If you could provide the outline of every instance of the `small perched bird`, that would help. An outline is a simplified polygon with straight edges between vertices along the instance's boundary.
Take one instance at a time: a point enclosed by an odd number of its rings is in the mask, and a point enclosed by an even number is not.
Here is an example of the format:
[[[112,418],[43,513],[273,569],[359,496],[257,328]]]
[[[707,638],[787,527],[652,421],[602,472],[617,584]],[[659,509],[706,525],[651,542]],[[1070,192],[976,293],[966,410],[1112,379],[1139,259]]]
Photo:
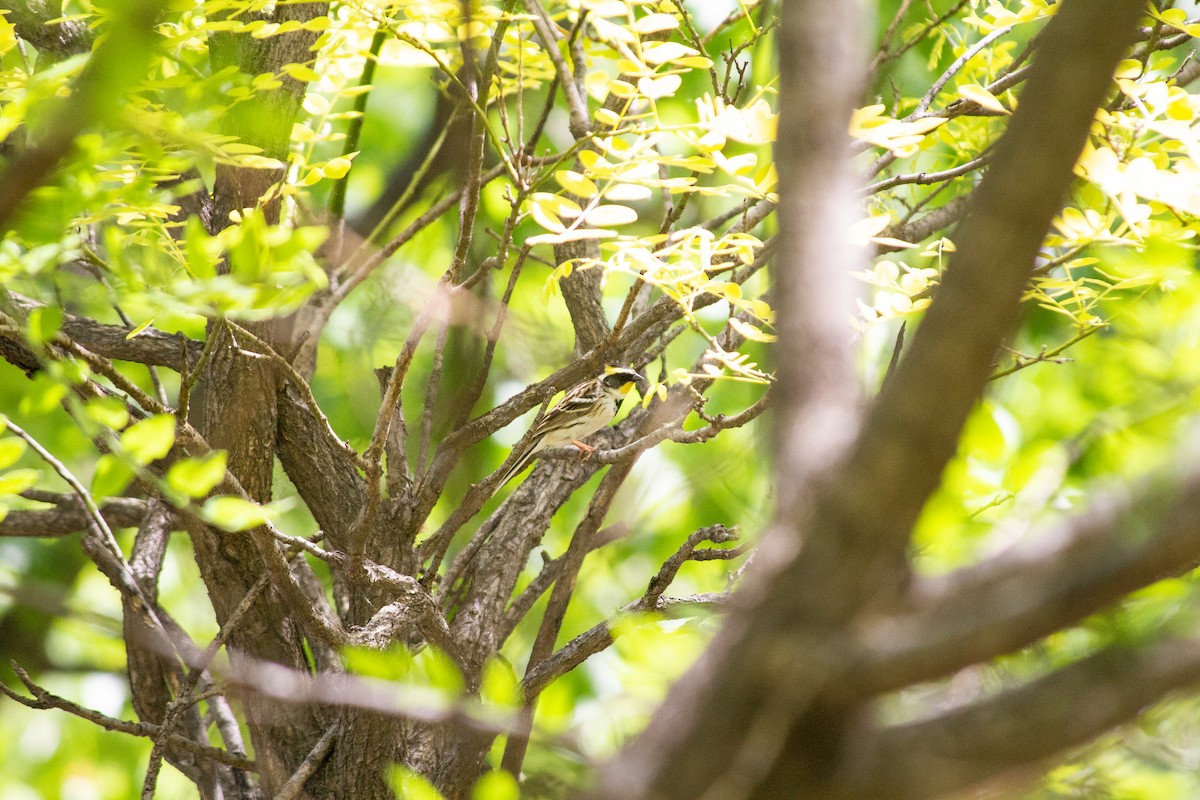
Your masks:
[[[645,378],[633,369],[609,367],[603,374],[575,386],[532,427],[518,456],[496,487],[502,486],[526,468],[540,450],[571,444],[589,453],[594,449],[579,440],[601,429],[614,418],[623,400],[633,387],[645,384]]]

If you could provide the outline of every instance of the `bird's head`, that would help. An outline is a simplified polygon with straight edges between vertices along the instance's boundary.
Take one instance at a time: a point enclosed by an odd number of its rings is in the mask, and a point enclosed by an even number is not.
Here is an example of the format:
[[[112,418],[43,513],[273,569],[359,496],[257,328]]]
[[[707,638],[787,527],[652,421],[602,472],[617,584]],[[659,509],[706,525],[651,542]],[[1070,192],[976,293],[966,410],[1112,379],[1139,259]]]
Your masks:
[[[625,396],[635,387],[642,391],[647,382],[641,374],[630,368],[608,367],[600,380],[606,390],[617,393],[621,397]]]

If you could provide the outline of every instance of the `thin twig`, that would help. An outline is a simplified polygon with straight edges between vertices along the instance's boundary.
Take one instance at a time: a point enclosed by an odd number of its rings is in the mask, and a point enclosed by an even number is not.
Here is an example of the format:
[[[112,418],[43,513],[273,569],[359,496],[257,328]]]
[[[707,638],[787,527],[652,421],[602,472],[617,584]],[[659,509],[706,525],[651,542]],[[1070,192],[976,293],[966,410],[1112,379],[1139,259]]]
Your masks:
[[[944,181],[967,174],[986,166],[989,157],[986,153],[980,156],[953,168],[935,172],[924,172],[896,175],[892,177],[867,186],[861,191],[864,195],[868,196],[899,185],[927,185]]]
[[[221,627],[217,635],[194,662],[189,665],[189,671],[178,690],[176,697],[166,708],[158,733],[155,737],[144,780],[141,796],[142,800],[154,800],[157,779],[166,747],[176,735],[173,730],[185,710],[195,703],[192,693],[212,660],[269,582],[268,573],[264,572],[259,577]]]
[[[564,566],[555,583],[529,657],[529,666],[533,667],[551,655],[576,584],[578,574],[587,555],[592,549],[591,544],[621,485],[632,468],[633,458],[608,470],[593,497],[583,520],[576,530],[564,556]],[[514,775],[519,775],[528,744],[538,692],[525,689],[525,709],[518,721],[518,730],[510,733],[502,760],[502,768]]]
[[[84,707],[51,693],[34,683],[26,671],[14,662],[10,666],[33,696],[26,697],[14,691],[4,683],[0,682],[0,693],[25,706],[36,710],[59,709],[98,725],[107,730],[125,733],[131,735],[152,738],[158,735],[160,726],[147,722],[134,723],[108,716]],[[257,767],[252,760],[236,756],[218,748],[178,735],[171,735],[169,744],[194,754],[247,772],[257,772]]]
[[[571,133],[577,140],[586,137],[590,133],[589,115],[587,109],[586,96],[580,92],[573,76],[557,46],[558,37],[555,33],[547,13],[538,0],[523,0],[525,8],[532,17],[531,21],[542,42],[544,51],[553,63],[568,107]]]
[[[331,726],[325,731],[293,774],[274,796],[273,800],[294,800],[302,795],[304,785],[326,759],[333,745],[335,738],[341,731],[341,724],[336,724]]]
[[[994,41],[1008,33],[1016,25],[1009,25],[1004,27],[995,29],[970,47],[943,72],[922,98],[914,111],[908,118],[913,119],[918,118],[924,114],[945,85],[975,56]]]
[[[1041,352],[1036,356],[1017,355],[1012,366],[997,371],[992,374],[989,380],[994,381],[1012,374],[1035,364],[1049,362],[1062,363],[1056,359],[1062,353],[1079,342],[1093,335],[1107,326],[1100,324],[1085,327],[1067,341],[1051,349],[1043,347]]]

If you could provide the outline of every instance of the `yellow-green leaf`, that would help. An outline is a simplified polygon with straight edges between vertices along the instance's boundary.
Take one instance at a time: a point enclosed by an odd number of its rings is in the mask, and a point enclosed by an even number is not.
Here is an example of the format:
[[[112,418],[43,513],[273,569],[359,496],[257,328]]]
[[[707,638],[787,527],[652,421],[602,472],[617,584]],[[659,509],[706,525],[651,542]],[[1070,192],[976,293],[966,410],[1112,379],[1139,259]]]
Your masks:
[[[656,66],[668,62],[672,62],[684,57],[698,55],[697,51],[677,42],[668,41],[664,42],[656,42],[643,46],[643,58],[647,64]]]
[[[621,117],[617,113],[606,108],[599,108],[595,113],[596,120],[603,125],[610,127],[616,127],[620,122]]]
[[[163,414],[151,417],[136,423],[121,434],[121,442],[126,453],[139,464],[145,464],[164,457],[170,451],[175,439],[175,417]]]
[[[607,227],[628,224],[637,221],[638,216],[635,210],[627,206],[611,204],[592,207],[586,211],[585,218],[588,224],[597,227]]]
[[[284,73],[296,80],[302,82],[314,82],[320,79],[320,75],[310,67],[301,64],[291,63],[285,65],[281,68]]]
[[[480,691],[480,697],[482,701],[488,704],[502,707],[513,708],[519,707],[522,697],[517,678],[510,665],[498,659],[492,659],[487,662],[481,682]]]
[[[350,170],[352,163],[350,158],[338,156],[332,159],[322,167],[321,172],[324,177],[336,180],[344,177]]]
[[[642,95],[651,99],[659,99],[671,96],[678,90],[682,83],[682,78],[676,74],[669,74],[654,78],[644,77],[639,79],[638,88]]]
[[[101,396],[89,400],[84,409],[86,416],[96,422],[114,430],[121,430],[129,423],[129,413],[125,403],[115,397]]]
[[[215,451],[202,458],[187,458],[174,463],[166,475],[168,486],[192,498],[202,497],[217,486],[225,476],[227,457],[226,451]]]
[[[31,342],[35,344],[43,344],[52,340],[58,332],[64,318],[63,311],[59,308],[51,306],[38,306],[30,311],[28,317],[28,335]]]
[[[397,797],[407,800],[445,800],[444,796],[422,775],[404,766],[397,764],[391,768],[390,779],[391,787]]]
[[[0,469],[6,469],[16,462],[26,450],[26,444],[23,440],[13,437],[9,437],[4,439],[0,439]]]
[[[126,339],[129,340],[134,338],[138,335],[143,332],[153,323],[154,317],[151,317],[134,328],[126,335]]]
[[[526,239],[526,244],[532,245],[541,244],[557,244],[580,240],[609,238],[617,236],[616,232],[610,230],[594,228],[574,228],[560,233],[535,235]]]
[[[640,34],[646,34],[675,29],[679,26],[679,20],[673,15],[665,13],[654,13],[641,18],[636,21],[633,28]]]
[[[555,179],[565,190],[578,197],[587,198],[593,197],[598,191],[596,184],[585,176],[570,170],[557,170],[555,174]]]
[[[958,87],[958,94],[965,99],[973,102],[986,109],[1000,113],[1009,113],[997,97],[985,88],[976,84],[966,84]]]
[[[473,788],[471,796],[472,800],[520,800],[520,791],[516,779],[510,772],[503,770],[492,770],[482,775]]]
[[[653,193],[649,187],[637,184],[621,183],[611,187],[605,193],[604,197],[606,200],[622,202],[635,202],[649,199]]]
[[[41,478],[41,470],[25,468],[13,470],[0,475],[0,495],[15,495],[35,485]]]
[[[134,475],[132,467],[119,457],[111,453],[100,456],[96,463],[96,468],[91,483],[91,493],[97,499],[121,494],[132,479]]]
[[[223,495],[207,500],[201,510],[201,516],[209,523],[228,532],[239,532],[262,525],[269,520],[268,510],[239,496]]]
[[[634,85],[622,80],[613,80],[607,84],[607,89],[608,93],[621,98],[628,98],[637,95],[637,89]]]

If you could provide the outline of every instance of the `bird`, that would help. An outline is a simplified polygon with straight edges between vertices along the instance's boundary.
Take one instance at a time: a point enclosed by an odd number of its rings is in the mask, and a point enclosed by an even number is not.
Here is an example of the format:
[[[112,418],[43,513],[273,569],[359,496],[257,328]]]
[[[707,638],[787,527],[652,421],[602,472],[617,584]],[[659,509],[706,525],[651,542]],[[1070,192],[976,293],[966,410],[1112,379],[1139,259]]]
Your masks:
[[[534,424],[526,436],[517,457],[496,486],[501,487],[524,470],[542,449],[573,444],[583,452],[593,452],[593,448],[579,441],[607,425],[615,416],[623,400],[634,387],[642,387],[647,380],[634,369],[608,367],[599,376],[576,385],[567,392],[562,399]]]

